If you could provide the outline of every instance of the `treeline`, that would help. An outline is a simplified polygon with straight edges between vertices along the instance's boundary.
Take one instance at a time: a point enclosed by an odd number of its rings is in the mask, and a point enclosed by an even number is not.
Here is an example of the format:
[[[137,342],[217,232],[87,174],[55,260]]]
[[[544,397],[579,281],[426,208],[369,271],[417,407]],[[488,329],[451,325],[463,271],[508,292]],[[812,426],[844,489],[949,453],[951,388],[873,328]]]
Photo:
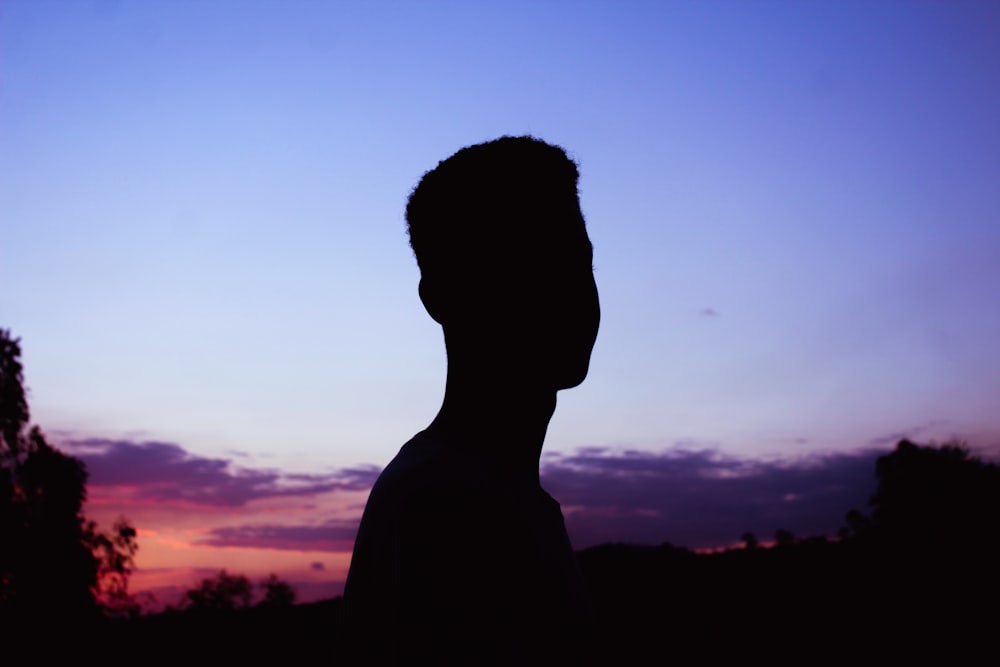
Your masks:
[[[715,662],[760,656],[781,661],[828,662],[831,658],[868,661],[948,655],[952,663],[996,654],[995,638],[1000,622],[1000,468],[971,456],[967,448],[954,443],[939,447],[918,445],[903,439],[892,452],[878,458],[875,469],[879,484],[867,510],[851,510],[837,539],[820,536],[797,538],[779,529],[774,546],[762,549],[748,533],[743,548],[701,554],[667,544],[659,546],[603,545],[578,553],[604,635],[601,644],[609,657],[627,658],[626,664],[643,664],[643,657],[669,648],[672,656]]]

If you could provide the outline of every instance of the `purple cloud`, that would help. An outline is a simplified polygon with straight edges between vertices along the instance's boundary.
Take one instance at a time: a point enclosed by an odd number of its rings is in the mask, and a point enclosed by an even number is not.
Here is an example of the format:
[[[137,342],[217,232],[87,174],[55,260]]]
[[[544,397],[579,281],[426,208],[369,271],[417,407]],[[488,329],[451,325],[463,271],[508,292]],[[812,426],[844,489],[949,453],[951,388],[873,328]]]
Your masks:
[[[730,545],[748,530],[766,540],[780,527],[799,535],[835,535],[848,509],[864,509],[875,487],[874,460],[884,449],[827,455],[797,462],[760,462],[724,456],[715,451],[683,448],[662,452],[587,447],[568,454],[546,453],[542,463],[543,484],[563,506],[569,533],[577,549],[607,541],[655,544],[667,541],[692,548]],[[326,473],[306,474],[235,466],[230,460],[197,456],[172,443],[97,439],[69,442],[66,448],[84,460],[91,475],[91,487],[128,487],[134,499],[218,507],[242,507],[253,500],[292,496],[306,497],[334,491],[364,491],[370,489],[380,470],[374,466],[354,466]],[[207,546],[350,552],[357,525],[356,520],[336,520],[299,526],[256,523],[214,529],[200,542]]]
[[[610,541],[650,544],[668,542],[694,548],[727,546],[737,541],[748,530],[763,538],[770,537],[780,527],[798,535],[833,535],[842,524],[845,513],[852,508],[864,509],[875,487],[874,462],[881,450],[829,455],[795,463],[749,461],[721,455],[713,451],[674,450],[660,453],[587,449],[574,454],[549,457],[543,467],[543,484],[564,508],[567,528],[576,549]]]
[[[576,549],[610,541],[650,544],[669,542],[694,548],[726,546],[735,543],[748,530],[765,540],[782,528],[800,536],[833,535],[844,523],[844,515],[852,508],[864,509],[875,487],[874,460],[883,450],[833,454],[796,462],[760,462],[724,456],[714,451],[677,449],[660,453],[590,447],[570,454],[547,454],[542,472],[544,485],[563,506],[567,527]],[[357,520],[337,520],[317,525],[285,525],[257,524],[220,528],[212,531],[200,544],[211,546],[349,552],[356,532]]]
[[[91,439],[65,443],[68,450],[83,460],[89,473],[91,486],[122,486],[135,487],[135,498],[162,501],[178,501],[217,507],[240,507],[253,500],[286,496],[309,496],[335,491],[361,491],[371,487],[380,471],[376,466],[358,466],[321,474],[285,474],[272,470],[235,467],[230,460],[209,458],[192,454],[176,444],[160,442],[135,442],[124,440]]]
[[[244,547],[302,551],[352,552],[359,520],[332,520],[320,525],[288,525],[258,524],[219,528],[212,530],[207,538],[199,541],[199,545],[218,547]],[[312,563],[312,569],[323,569],[322,563]]]

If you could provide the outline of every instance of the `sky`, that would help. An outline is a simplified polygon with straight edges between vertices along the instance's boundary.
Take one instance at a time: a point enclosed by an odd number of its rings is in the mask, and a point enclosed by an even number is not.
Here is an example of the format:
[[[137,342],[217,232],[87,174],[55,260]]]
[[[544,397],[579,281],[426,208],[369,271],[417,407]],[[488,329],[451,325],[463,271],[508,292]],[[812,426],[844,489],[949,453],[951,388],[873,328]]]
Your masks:
[[[745,530],[834,534],[848,508],[862,506],[874,487],[874,458],[904,436],[922,442],[963,439],[981,456],[1000,456],[1000,298],[1000,5],[981,2],[425,2],[6,0],[0,10],[0,325],[20,337],[33,420],[60,446],[84,459],[91,473],[88,513],[106,526],[123,513],[140,529],[139,569],[132,584],[164,598],[223,567],[259,577],[277,571],[309,599],[334,594],[343,583],[358,515],[377,472],[437,413],[447,365],[440,328],[423,312],[403,218],[406,197],[423,173],[463,146],[505,135],[531,134],[564,147],[581,168],[580,195],[594,249],[603,320],[587,381],[560,396],[542,460],[544,485],[561,502],[575,547],[618,540],[709,548],[733,544]]]

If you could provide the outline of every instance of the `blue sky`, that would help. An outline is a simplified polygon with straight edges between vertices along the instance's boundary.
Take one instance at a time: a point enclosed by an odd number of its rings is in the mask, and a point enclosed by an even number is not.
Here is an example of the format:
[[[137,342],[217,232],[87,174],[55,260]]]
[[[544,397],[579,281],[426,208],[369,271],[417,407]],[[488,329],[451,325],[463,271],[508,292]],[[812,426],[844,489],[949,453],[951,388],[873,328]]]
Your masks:
[[[190,453],[301,474],[385,462],[434,416],[443,390],[445,359],[440,330],[421,309],[402,217],[406,196],[423,172],[461,147],[507,134],[532,134],[563,146],[580,163],[582,203],[593,241],[603,317],[589,379],[561,397],[546,448],[569,456],[581,446],[668,452],[677,446],[751,459],[789,459],[889,445],[904,434],[921,441],[959,436],[984,451],[999,447],[1000,322],[1000,6],[978,2],[480,2],[72,2],[7,0],[0,12],[0,322],[21,338],[34,420],[63,440],[95,438],[176,443]]]

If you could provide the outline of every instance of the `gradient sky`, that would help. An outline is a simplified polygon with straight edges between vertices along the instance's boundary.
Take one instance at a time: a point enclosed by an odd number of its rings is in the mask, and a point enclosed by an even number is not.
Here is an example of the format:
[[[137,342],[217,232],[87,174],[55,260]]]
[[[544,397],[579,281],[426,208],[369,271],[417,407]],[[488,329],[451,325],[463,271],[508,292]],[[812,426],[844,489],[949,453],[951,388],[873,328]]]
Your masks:
[[[762,507],[760,515],[686,512],[719,532],[689,530],[667,518],[682,502],[665,490],[683,476],[710,497],[746,506],[752,492],[708,483],[751,479],[787,504],[804,496],[803,479],[864,462],[905,435],[921,441],[959,437],[984,454],[1000,452],[1000,110],[1000,4],[983,2],[373,2],[265,1],[75,2],[6,0],[0,11],[0,324],[21,338],[32,416],[54,440],[85,457],[92,471],[91,509],[105,524],[124,511],[139,527],[144,582],[152,588],[222,567],[259,574],[275,569],[302,586],[342,580],[357,512],[376,471],[434,415],[443,390],[445,359],[440,328],[421,310],[402,215],[407,194],[425,171],[461,147],[507,134],[532,134],[565,147],[581,166],[581,198],[594,246],[603,321],[587,382],[563,394],[547,440],[548,482],[578,546],[612,537],[717,547],[748,529],[833,530],[849,506],[812,525]],[[627,495],[613,480],[649,481],[648,496]],[[830,482],[864,499],[863,482]],[[657,540],[640,518],[660,517]]]

